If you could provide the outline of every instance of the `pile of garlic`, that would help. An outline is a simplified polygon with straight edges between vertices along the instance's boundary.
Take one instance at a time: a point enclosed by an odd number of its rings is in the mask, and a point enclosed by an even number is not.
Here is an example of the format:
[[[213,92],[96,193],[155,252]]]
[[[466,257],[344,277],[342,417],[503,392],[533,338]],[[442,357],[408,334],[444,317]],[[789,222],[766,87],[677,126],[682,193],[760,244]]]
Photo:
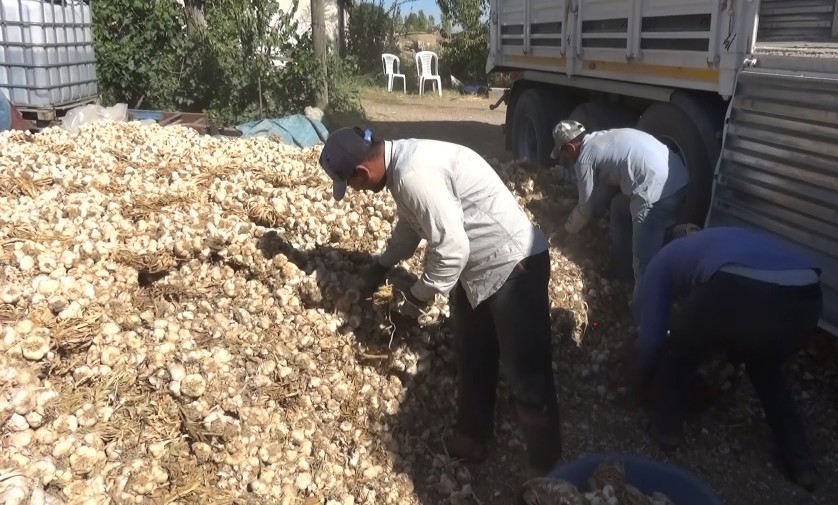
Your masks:
[[[3,132],[0,136],[0,419],[4,451],[0,451],[0,501],[7,503],[229,503],[240,500],[270,503],[387,504],[419,503],[407,471],[417,449],[393,436],[388,420],[398,415],[407,390],[393,371],[416,375],[433,353],[426,349],[391,345],[394,337],[431,342],[431,330],[415,325],[392,328],[370,301],[360,300],[358,271],[383,249],[396,216],[390,195],[351,191],[341,203],[332,200],[330,181],[316,164],[320,148],[300,149],[269,139],[232,139],[203,136],[188,128],[130,123],[96,123],[73,135],[57,127],[37,133]],[[553,251],[554,267],[566,273],[550,286],[554,304],[585,314],[580,270]],[[453,494],[470,489],[467,474],[441,464],[434,478]],[[388,370],[364,359],[370,347],[386,349]],[[527,178],[513,165],[502,165],[511,182]],[[421,254],[402,265],[420,273]]]

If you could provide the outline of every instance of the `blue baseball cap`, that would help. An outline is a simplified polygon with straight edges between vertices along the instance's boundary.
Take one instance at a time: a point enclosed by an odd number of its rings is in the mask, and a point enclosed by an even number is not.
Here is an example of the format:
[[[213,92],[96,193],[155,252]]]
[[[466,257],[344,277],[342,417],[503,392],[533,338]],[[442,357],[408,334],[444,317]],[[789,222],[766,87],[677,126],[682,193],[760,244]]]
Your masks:
[[[368,129],[363,130],[357,127],[344,127],[333,132],[327,138],[319,159],[319,163],[333,182],[333,196],[335,200],[342,200],[346,192],[348,179],[352,176],[357,166],[367,159],[372,145],[372,131]]]

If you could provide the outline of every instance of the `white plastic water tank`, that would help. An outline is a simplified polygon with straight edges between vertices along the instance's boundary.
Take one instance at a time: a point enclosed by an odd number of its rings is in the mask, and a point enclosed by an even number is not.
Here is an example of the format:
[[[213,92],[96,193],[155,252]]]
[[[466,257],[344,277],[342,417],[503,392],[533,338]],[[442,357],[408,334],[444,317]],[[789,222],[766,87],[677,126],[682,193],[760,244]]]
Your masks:
[[[0,89],[16,107],[51,108],[75,103],[96,96],[98,92],[96,73],[91,11],[89,6],[78,0],[0,0]]]

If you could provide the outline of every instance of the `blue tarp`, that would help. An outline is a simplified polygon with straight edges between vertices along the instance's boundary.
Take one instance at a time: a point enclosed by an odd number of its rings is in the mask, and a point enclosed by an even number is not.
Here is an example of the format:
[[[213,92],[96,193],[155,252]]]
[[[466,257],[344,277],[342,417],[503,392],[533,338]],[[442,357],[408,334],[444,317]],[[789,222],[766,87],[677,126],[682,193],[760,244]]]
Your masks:
[[[328,131],[320,121],[313,120],[302,114],[298,114],[280,118],[266,119],[258,121],[251,121],[235,127],[241,132],[243,137],[254,137],[276,135],[282,138],[285,143],[295,145],[302,148],[310,147],[322,141],[324,142],[328,136]]]
[[[12,114],[11,105],[5,96],[1,91],[0,93],[0,131],[9,130],[12,126]]]

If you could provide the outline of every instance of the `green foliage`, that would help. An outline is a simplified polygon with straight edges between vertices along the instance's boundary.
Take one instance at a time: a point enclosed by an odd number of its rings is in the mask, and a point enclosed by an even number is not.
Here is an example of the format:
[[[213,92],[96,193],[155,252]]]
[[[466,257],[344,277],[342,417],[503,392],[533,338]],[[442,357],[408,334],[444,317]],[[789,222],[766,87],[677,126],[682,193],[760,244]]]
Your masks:
[[[384,51],[391,52],[395,44],[395,31],[394,16],[391,16],[383,6],[382,0],[377,3],[362,2],[354,8],[349,22],[348,49],[349,53],[357,58],[359,68],[361,72],[369,74],[382,72],[381,55]]]
[[[484,23],[470,29],[464,29],[459,32],[449,34],[443,39],[439,53],[441,74],[446,76],[452,74],[461,80],[477,83],[485,83],[487,76],[485,69],[488,55],[489,34],[488,25]]]
[[[94,4],[94,31],[97,55],[97,71],[105,103],[126,102],[134,108],[142,96],[141,108],[209,112],[220,124],[233,124],[260,117],[260,100],[262,118],[299,112],[314,101],[316,83],[323,72],[314,54],[310,31],[301,31],[292,17],[296,3],[290,12],[282,12],[276,0],[214,0],[210,2],[187,0],[185,9],[175,0],[97,0]],[[356,59],[329,55],[327,70],[332,85],[330,109],[360,108],[357,86],[351,77],[357,73]],[[189,6],[201,3],[201,11]]]
[[[96,46],[98,79],[104,101],[108,103],[123,101],[134,107],[142,97],[144,103],[164,107],[174,107],[183,97],[179,95],[187,54],[193,50],[191,42],[182,35],[182,27],[185,22],[184,11],[175,0],[162,0],[151,2],[135,0],[99,0],[94,4],[95,12],[94,36]]]
[[[403,26],[403,31],[410,33],[414,32],[427,33],[434,31],[435,27],[433,16],[427,16],[421,8],[418,12],[412,12],[405,18]]]
[[[443,16],[442,19],[440,29],[445,37],[450,36],[453,29],[453,24],[450,16]]]
[[[443,17],[443,29],[444,37],[440,51],[440,75],[454,74],[458,79],[469,82],[484,83],[488,80],[485,67],[488,56],[489,44],[489,32],[488,21],[482,19],[488,11],[488,0],[437,0]],[[451,24],[458,25],[462,29],[454,34],[450,29]]]
[[[489,6],[488,0],[436,0],[443,17],[449,17],[455,25],[459,25],[465,30],[473,28],[485,22],[480,20],[482,16],[487,13]]]
[[[273,78],[270,88],[272,94],[270,98],[274,109],[286,112],[300,112],[305,106],[313,104],[318,85],[323,79],[321,67],[315,56],[310,32],[306,32],[294,52],[292,61],[283,69],[272,74]],[[362,111],[359,95],[360,82],[357,77],[359,70],[355,56],[340,57],[336,54],[330,53],[327,62],[327,70],[329,86],[329,101],[328,112],[357,112]]]

